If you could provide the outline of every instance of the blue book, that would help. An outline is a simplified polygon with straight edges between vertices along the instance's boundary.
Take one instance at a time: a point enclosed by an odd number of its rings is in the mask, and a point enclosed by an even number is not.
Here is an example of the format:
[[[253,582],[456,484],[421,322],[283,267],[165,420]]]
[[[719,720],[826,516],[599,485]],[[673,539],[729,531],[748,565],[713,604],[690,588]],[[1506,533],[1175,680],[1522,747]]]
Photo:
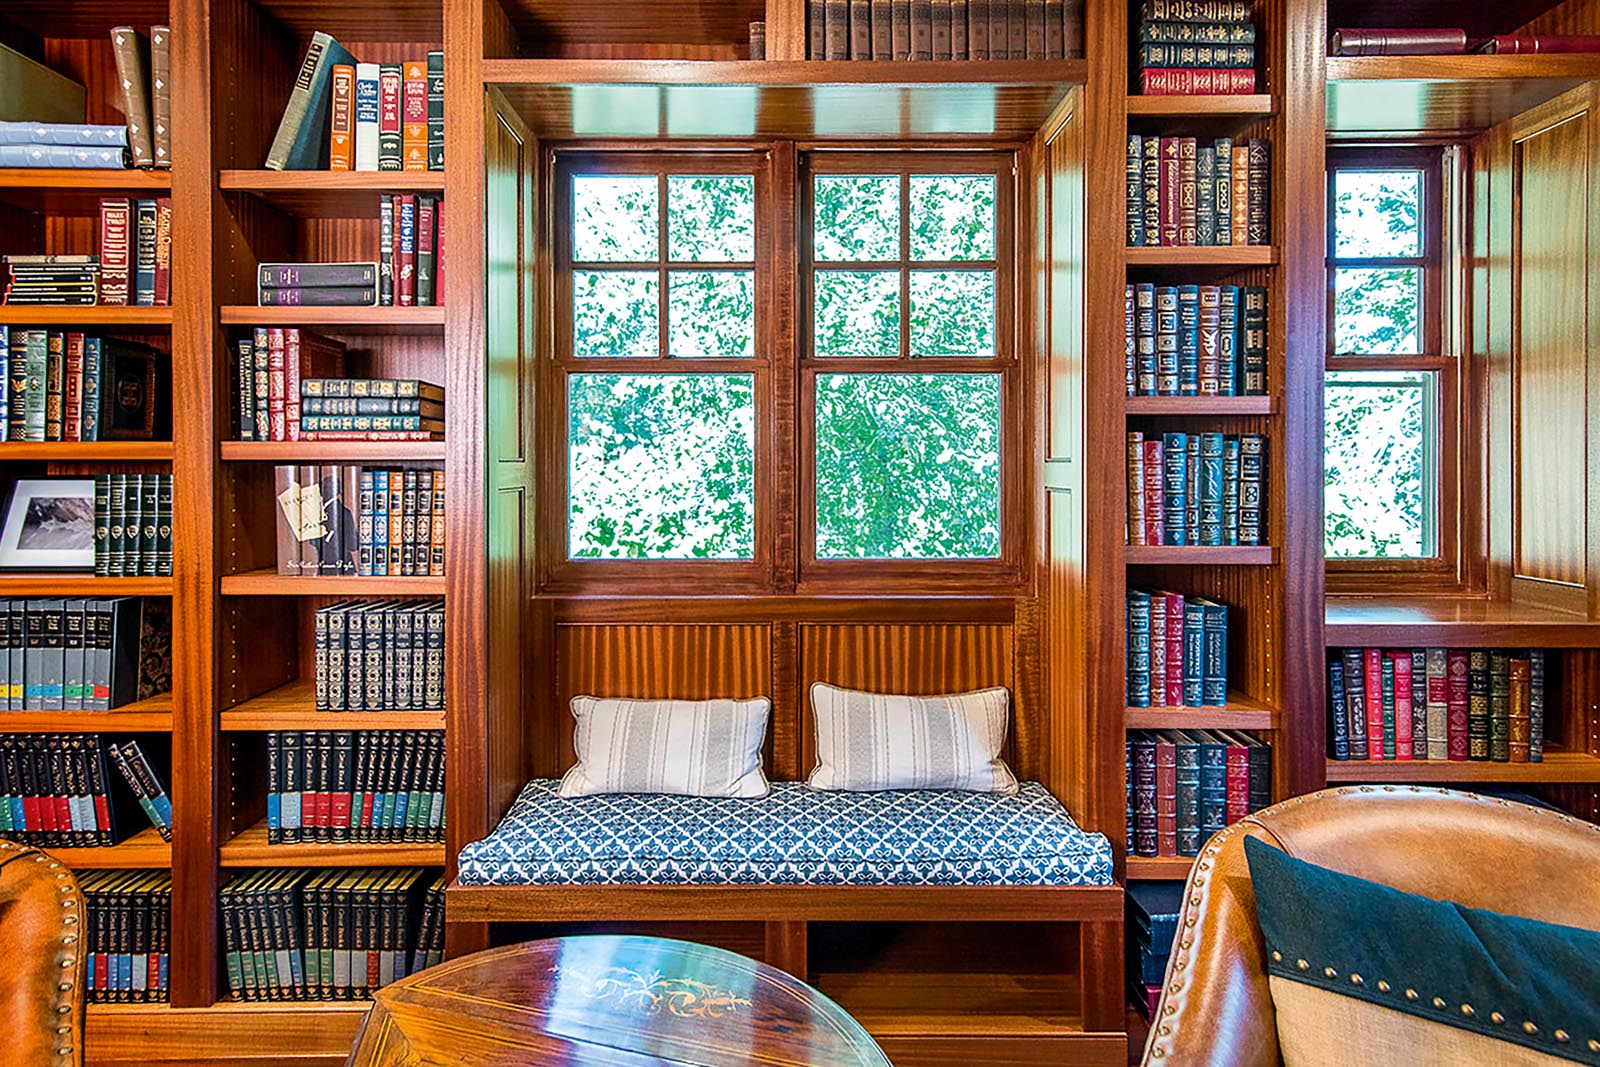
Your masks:
[[[1202,246],[1216,245],[1215,154],[1208,145],[1196,151],[1196,244]]]
[[[1200,434],[1190,433],[1187,440],[1187,456],[1185,469],[1187,477],[1184,518],[1186,545],[1199,545],[1200,487],[1201,461]]]
[[[1219,395],[1226,396],[1238,395],[1240,391],[1239,371],[1240,363],[1239,356],[1241,339],[1239,306],[1240,290],[1238,286],[1225,285],[1220,287],[1218,335],[1218,375]]]
[[[1197,597],[1189,597],[1185,599],[1183,630],[1182,669],[1184,707],[1199,707],[1205,704],[1204,694],[1205,660],[1203,601]]]
[[[1200,748],[1198,740],[1183,731],[1174,731],[1172,735],[1176,749],[1176,851],[1179,856],[1198,856],[1200,844]]]
[[[1190,396],[1199,395],[1200,389],[1199,356],[1199,289],[1197,285],[1178,286],[1178,395]]]
[[[1200,834],[1202,846],[1215,833],[1227,826],[1226,742],[1208,732],[1196,732],[1201,754],[1200,789]]]
[[[1131,589],[1127,595],[1126,607],[1127,617],[1127,705],[1133,707],[1151,707],[1151,599],[1149,593]]]
[[[1177,287],[1165,286],[1155,289],[1156,371],[1156,395],[1179,395],[1179,333],[1179,296]]]
[[[265,163],[269,170],[327,170],[329,163],[329,140],[327,128],[329,118],[332,68],[337,65],[355,65],[354,57],[329,35],[315,31],[304,57]]]
[[[103,355],[102,340],[99,336],[85,335],[84,342],[82,395],[80,425],[80,439],[87,442],[100,440],[100,419],[102,400]]]
[[[1224,516],[1224,435],[1216,432],[1199,433],[1200,451],[1199,489],[1200,493],[1199,533],[1198,544],[1205,546],[1220,546],[1224,544],[1223,528]]]
[[[1263,493],[1266,480],[1266,440],[1262,434],[1245,434],[1240,437],[1241,464],[1240,469],[1240,499],[1239,544],[1250,546],[1262,544],[1262,513],[1264,509]]]
[[[134,283],[131,303],[137,306],[153,306],[155,301],[156,252],[157,232],[157,202],[153,199],[138,199],[135,206],[134,247]]]
[[[1329,699],[1331,726],[1332,758],[1341,761],[1349,759],[1348,712],[1345,696],[1343,663],[1339,658],[1335,658],[1328,663],[1329,685]]]
[[[1163,492],[1164,498],[1163,543],[1167,545],[1187,545],[1187,509],[1186,496],[1188,484],[1188,435],[1182,432],[1163,433]]]
[[[86,169],[126,169],[129,164],[128,151],[123,148],[92,148],[33,144],[17,145],[0,145],[0,167],[15,168]]]
[[[1225,706],[1227,699],[1227,660],[1228,610],[1226,605],[1195,598],[1203,613],[1203,679],[1202,684],[1203,706]]]
[[[1223,439],[1223,545],[1234,546],[1239,545],[1240,455],[1240,443],[1237,437],[1230,436]]]
[[[128,144],[126,124],[102,125],[67,123],[42,123],[15,121],[0,122],[0,145],[19,146],[49,146],[86,149],[111,149],[126,148]]]

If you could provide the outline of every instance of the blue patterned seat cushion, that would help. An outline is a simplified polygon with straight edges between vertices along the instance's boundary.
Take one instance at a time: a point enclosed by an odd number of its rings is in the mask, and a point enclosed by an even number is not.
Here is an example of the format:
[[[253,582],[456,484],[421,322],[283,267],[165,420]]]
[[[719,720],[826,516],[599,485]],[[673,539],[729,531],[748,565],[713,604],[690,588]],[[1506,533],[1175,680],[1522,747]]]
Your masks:
[[[818,792],[795,782],[773,782],[769,797],[754,799],[618,794],[562,799],[554,779],[528,782],[506,817],[488,838],[465,846],[459,858],[459,882],[464,885],[592,884],[969,885],[1106,885],[1112,882],[1112,852],[1106,836],[1082,830],[1039,782],[1024,783],[1016,795],[935,790],[864,792]]]

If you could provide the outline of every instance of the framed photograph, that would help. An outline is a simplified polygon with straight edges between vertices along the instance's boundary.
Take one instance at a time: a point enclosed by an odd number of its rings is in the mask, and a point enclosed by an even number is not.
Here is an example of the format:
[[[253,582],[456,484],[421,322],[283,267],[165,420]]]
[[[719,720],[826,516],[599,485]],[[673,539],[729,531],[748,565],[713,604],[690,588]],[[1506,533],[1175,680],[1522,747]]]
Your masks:
[[[15,483],[7,502],[3,525],[0,529],[0,569],[93,570],[95,550],[94,480],[90,478],[24,478]]]

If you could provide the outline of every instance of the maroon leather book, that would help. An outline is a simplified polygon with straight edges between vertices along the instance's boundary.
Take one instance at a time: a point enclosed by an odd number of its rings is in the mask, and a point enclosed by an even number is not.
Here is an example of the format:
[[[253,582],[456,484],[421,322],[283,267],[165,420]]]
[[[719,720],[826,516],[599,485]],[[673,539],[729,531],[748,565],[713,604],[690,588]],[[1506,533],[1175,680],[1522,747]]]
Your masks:
[[[1226,749],[1226,798],[1227,824],[1231,825],[1247,816],[1250,811],[1249,801],[1250,751],[1248,747],[1229,740]]]
[[[1448,654],[1448,710],[1447,727],[1448,759],[1452,761],[1466,761],[1469,757],[1469,696],[1470,690],[1469,655],[1467,651],[1451,649]]]
[[[1430,55],[1464,54],[1467,49],[1467,36],[1465,30],[1458,28],[1407,29],[1395,28],[1339,28],[1334,31],[1329,55],[1336,56]]]
[[[1589,53],[1600,52],[1600,35],[1497,35],[1489,40],[1481,49],[1487,54],[1540,54],[1563,53]]]
[[[1176,745],[1170,737],[1163,735],[1158,739],[1156,747],[1157,817],[1157,856],[1177,856],[1176,767]]]

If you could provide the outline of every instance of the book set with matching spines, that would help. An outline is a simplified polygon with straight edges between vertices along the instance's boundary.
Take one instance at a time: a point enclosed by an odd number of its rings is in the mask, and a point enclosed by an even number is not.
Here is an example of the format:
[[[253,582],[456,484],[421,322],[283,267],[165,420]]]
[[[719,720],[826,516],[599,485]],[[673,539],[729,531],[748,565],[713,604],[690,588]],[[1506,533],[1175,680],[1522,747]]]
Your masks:
[[[424,57],[399,63],[360,63],[330,35],[319,32],[313,34],[264,165],[273,170],[391,171],[441,171],[444,162],[443,51],[428,51]]]
[[[33,168],[120,169],[129,167],[163,169],[171,168],[170,89],[170,28],[154,25],[148,38],[132,26],[119,26],[110,31],[119,93],[125,120],[123,125],[101,125],[56,121],[0,121],[0,167]],[[54,96],[61,91],[47,67],[32,76],[35,90]],[[83,88],[72,83],[74,110],[81,114]]]
[[[807,7],[808,58],[836,60],[919,61],[954,60],[1060,60],[1084,55],[1084,0],[809,0]]]
[[[258,268],[258,304],[262,306],[442,306],[443,261],[439,254],[443,220],[442,199],[431,194],[382,194],[380,199],[378,258],[374,261],[334,263],[262,263]]]
[[[220,890],[226,973],[232,999],[247,1001],[325,1001],[365,999],[375,990],[442,961],[444,942],[443,876],[426,868],[377,868],[310,870],[271,868],[241,874]]]
[[[443,387],[415,379],[308,379],[301,382],[301,437],[310,440],[439,440],[443,438],[445,409]]]
[[[1271,745],[1240,730],[1192,730],[1129,731],[1125,755],[1131,771],[1127,779],[1128,855],[1145,857],[1195,856],[1214,833],[1271,804]]]
[[[0,600],[0,712],[41,711],[108,711],[170,691],[171,626],[169,601],[162,598],[45,598]]]
[[[151,440],[169,431],[169,417],[165,398],[169,364],[164,354],[151,346],[70,330],[32,329],[0,325],[0,345],[5,351],[6,366],[0,390],[5,415],[0,441],[46,442],[51,441]]]
[[[334,604],[315,613],[315,705],[318,712],[437,710],[444,709],[444,605],[442,601],[371,601]]]
[[[444,809],[444,732],[440,730],[359,730],[355,731],[276,731],[267,733],[267,832],[269,845],[308,843],[410,843],[443,841]]]
[[[1256,92],[1257,36],[1251,17],[1250,0],[1142,0],[1133,65],[1138,72],[1138,91],[1144,95],[1208,95],[1251,94]]]
[[[436,468],[372,468],[350,465],[276,466],[275,477],[278,574],[295,576],[392,577],[438,577],[444,574],[445,522],[444,471]]]
[[[14,306],[56,306],[67,307],[92,306],[97,303],[100,290],[100,261],[98,256],[85,254],[22,254],[5,256],[6,282],[1,303]]]
[[[120,787],[114,788],[107,755],[111,744],[97,734],[0,734],[0,836],[45,848],[100,847],[115,845],[129,833],[130,794]]]
[[[1221,707],[1228,703],[1228,606],[1205,598],[1166,591],[1132,590],[1127,593],[1126,612],[1127,668],[1126,698],[1128,707],[1188,708]]]
[[[103,577],[171,577],[173,572],[172,530],[173,514],[172,476],[164,474],[102,474],[94,477],[94,574]]]
[[[1544,650],[1347,648],[1332,650],[1328,665],[1331,755],[1336,760],[1543,762],[1548,661]]]
[[[1172,432],[1156,435],[1131,430],[1127,436],[1127,543],[1133,545],[1200,546],[1261,546],[1265,502],[1267,442],[1265,435]]]
[[[107,750],[110,760],[125,780],[143,812],[163,839],[170,842],[172,838],[172,804],[162,780],[136,741],[131,740],[122,744],[108,743]]]
[[[76,873],[86,910],[85,989],[89,1003],[147,1003],[168,1001],[172,882],[170,870],[90,870]]]
[[[239,440],[270,441],[302,440],[302,383],[311,378],[343,374],[346,356],[345,345],[313,332],[297,328],[256,327],[236,337],[236,432]]]
[[[1130,132],[1127,143],[1125,209],[1128,247],[1233,246],[1262,246],[1271,244],[1271,144],[1263,138],[1236,140],[1227,136],[1203,145],[1197,138],[1182,136],[1145,136]]]
[[[1125,383],[1127,396],[1232,396],[1267,395],[1267,316],[1268,290],[1263,286],[1203,285],[1156,285],[1152,283],[1128,283],[1125,288]]]

